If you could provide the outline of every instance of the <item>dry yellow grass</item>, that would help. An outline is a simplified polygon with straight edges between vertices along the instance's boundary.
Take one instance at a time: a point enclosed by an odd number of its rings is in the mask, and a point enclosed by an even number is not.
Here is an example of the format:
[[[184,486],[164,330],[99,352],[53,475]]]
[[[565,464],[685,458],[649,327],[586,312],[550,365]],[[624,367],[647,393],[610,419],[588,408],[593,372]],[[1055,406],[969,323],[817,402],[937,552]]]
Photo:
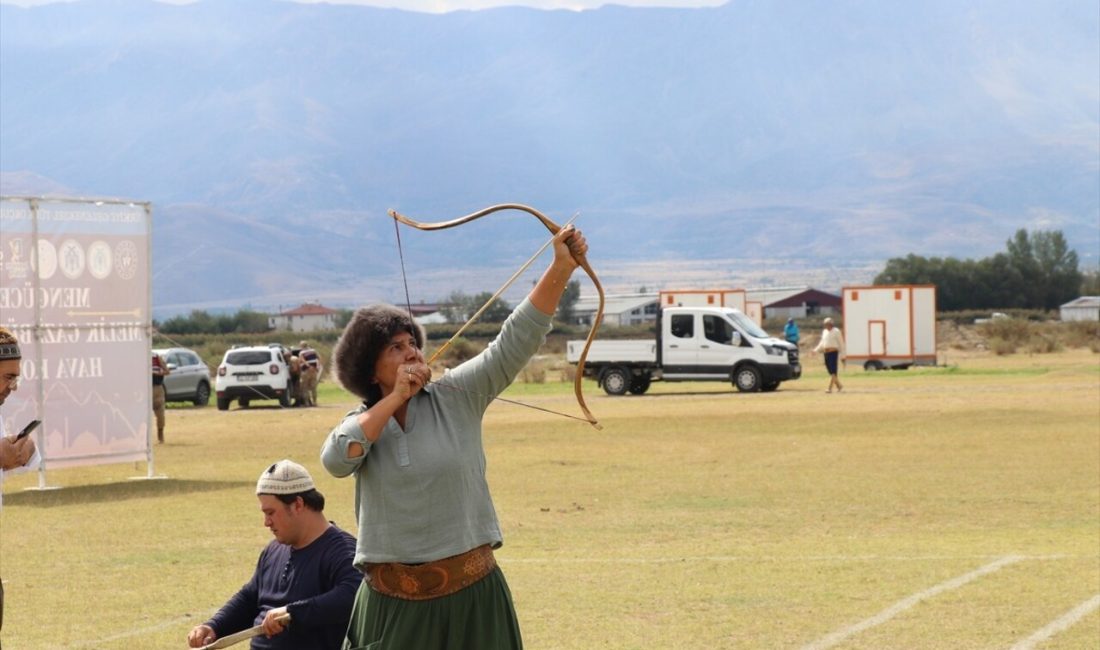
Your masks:
[[[498,555],[513,591],[529,649],[656,648],[798,648],[851,628],[904,600],[1012,555],[1000,568],[927,598],[843,639],[841,648],[1008,648],[1100,592],[1100,357],[1086,350],[1049,355],[1000,357],[951,352],[952,367],[876,373],[846,372],[843,394],[825,395],[826,378],[812,358],[806,377],[771,394],[742,395],[721,384],[658,384],[644,397],[607,398],[590,386],[590,405],[605,429],[505,404],[493,405],[485,421],[490,483],[507,540]],[[143,464],[54,471],[49,478],[61,491],[23,492],[36,477],[6,479],[2,530],[3,570],[7,594],[3,645],[11,650],[84,647],[183,648],[185,632],[212,612],[250,575],[258,550],[269,540],[251,493],[256,475],[267,464],[286,455],[309,465],[329,500],[328,516],[352,530],[352,484],[327,477],[317,464],[319,442],[352,402],[330,390],[319,409],[170,410],[167,444],[156,449],[159,481],[128,481],[145,472]],[[1095,610],[1042,648],[1095,648],[1100,637],[1100,615]],[[570,386],[517,386],[517,397],[557,410],[575,411]]]

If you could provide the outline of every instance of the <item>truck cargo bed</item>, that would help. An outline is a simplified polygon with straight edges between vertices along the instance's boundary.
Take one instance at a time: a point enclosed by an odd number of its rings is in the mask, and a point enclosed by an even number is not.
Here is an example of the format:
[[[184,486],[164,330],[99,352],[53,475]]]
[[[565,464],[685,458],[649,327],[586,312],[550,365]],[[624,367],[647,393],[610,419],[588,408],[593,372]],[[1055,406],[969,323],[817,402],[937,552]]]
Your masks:
[[[594,341],[587,359],[588,363],[619,362],[644,363],[656,363],[657,357],[656,341],[651,340],[610,340],[606,341]],[[568,363],[577,363],[584,346],[585,341],[581,340],[567,341],[566,358]]]

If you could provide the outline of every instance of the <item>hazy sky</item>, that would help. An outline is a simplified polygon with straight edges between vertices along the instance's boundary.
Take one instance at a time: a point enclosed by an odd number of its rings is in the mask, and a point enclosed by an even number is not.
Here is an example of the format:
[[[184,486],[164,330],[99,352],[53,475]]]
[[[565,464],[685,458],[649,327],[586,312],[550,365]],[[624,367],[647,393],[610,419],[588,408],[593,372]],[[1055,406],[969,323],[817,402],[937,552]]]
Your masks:
[[[294,0],[309,3],[330,2],[334,4],[356,4],[380,7],[388,7],[412,11],[439,13],[467,9],[472,10],[503,6],[523,6],[542,9],[561,9],[578,10],[591,9],[610,4],[629,6],[670,7],[693,7],[716,6],[723,4],[728,0],[535,0],[338,0]],[[10,4],[24,6],[42,5],[64,0],[0,0],[0,4]],[[187,4],[191,0],[156,0],[178,4]]]

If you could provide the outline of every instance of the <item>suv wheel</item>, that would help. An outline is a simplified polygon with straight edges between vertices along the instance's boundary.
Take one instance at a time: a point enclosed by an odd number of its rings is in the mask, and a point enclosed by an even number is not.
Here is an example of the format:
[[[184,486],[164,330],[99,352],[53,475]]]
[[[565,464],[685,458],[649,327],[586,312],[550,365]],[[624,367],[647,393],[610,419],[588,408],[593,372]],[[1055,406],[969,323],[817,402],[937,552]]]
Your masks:
[[[209,403],[210,393],[210,387],[208,383],[203,381],[198,384],[195,395],[192,400],[191,400],[195,406],[205,406]]]
[[[218,397],[216,401],[218,410],[224,411],[228,410],[231,400],[227,398]]]

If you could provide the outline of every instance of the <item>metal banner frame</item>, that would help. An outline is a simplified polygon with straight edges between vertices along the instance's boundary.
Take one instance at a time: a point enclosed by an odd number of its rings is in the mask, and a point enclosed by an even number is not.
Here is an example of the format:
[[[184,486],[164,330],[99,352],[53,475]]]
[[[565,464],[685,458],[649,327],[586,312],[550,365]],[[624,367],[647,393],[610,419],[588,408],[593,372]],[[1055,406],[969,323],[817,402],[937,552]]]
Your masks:
[[[150,364],[152,345],[152,207],[149,202],[57,197],[0,196],[0,324],[15,332],[24,350],[20,389],[10,395],[5,405],[5,422],[21,423],[37,417],[44,423],[33,435],[43,458],[38,471],[38,489],[47,489],[48,469],[145,460],[148,478],[154,478],[152,390]]]

